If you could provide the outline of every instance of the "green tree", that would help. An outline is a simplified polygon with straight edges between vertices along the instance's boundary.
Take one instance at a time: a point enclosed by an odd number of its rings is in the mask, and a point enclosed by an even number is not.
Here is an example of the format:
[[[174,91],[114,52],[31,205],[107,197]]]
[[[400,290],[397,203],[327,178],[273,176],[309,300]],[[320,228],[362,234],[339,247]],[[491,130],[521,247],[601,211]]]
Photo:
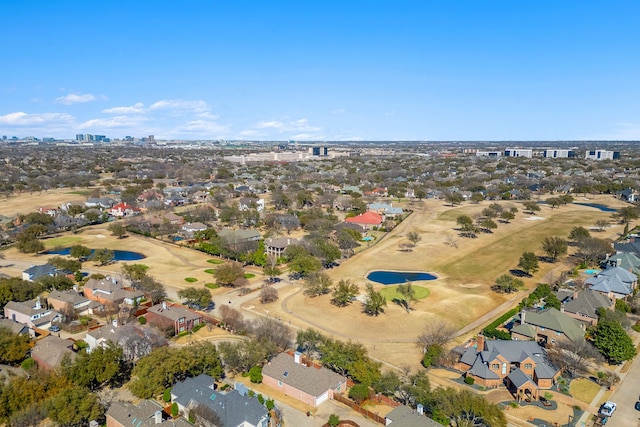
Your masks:
[[[503,427],[507,427],[506,417],[503,411],[498,405],[488,402],[484,396],[476,394],[468,390],[456,390],[452,388],[445,388],[441,387],[434,390],[429,397],[430,402],[428,406],[431,408],[432,415],[439,414],[443,415],[457,426],[480,426]]]
[[[636,355],[636,350],[633,342],[620,323],[613,321],[600,319],[595,329],[595,337],[594,344],[603,356],[611,363],[618,364],[631,359]]]
[[[263,378],[262,371],[262,367],[258,365],[256,365],[249,370],[249,374],[250,380],[253,383],[262,383]]]
[[[359,405],[365,400],[369,397],[370,391],[369,387],[365,384],[356,384],[349,389],[348,397],[352,399]]]
[[[68,388],[55,395],[47,404],[48,413],[48,417],[57,424],[65,426],[88,425],[90,420],[94,420],[102,416],[104,412],[97,395],[91,393],[86,388],[75,386],[77,387]]]
[[[546,199],[546,203],[553,209],[559,207],[562,203],[562,202],[559,198],[553,197]]]
[[[340,423],[340,418],[339,416],[335,414],[331,414],[329,417],[328,422],[329,426],[332,427],[337,427]]]
[[[113,222],[108,226],[108,230],[111,231],[112,235],[118,237],[116,238],[120,239],[125,235],[126,235],[127,231],[126,227],[120,222]]]
[[[584,238],[586,238],[590,237],[590,235],[589,231],[585,228],[581,226],[577,226],[572,228],[568,236],[569,240],[578,241]]]
[[[122,347],[112,344],[105,347],[98,347],[89,353],[85,351],[79,352],[72,364],[66,361],[63,365],[65,371],[71,381],[78,386],[88,388],[93,391],[99,390],[107,385],[114,386],[119,386],[129,378],[130,367],[124,359]]]
[[[490,219],[485,219],[480,222],[480,227],[488,232],[492,232],[490,231],[497,228],[496,222]]]
[[[85,246],[79,244],[71,247],[70,252],[70,256],[79,260],[86,259],[91,255],[91,249]]]
[[[218,267],[214,272],[214,276],[218,285],[230,287],[234,287],[239,284],[239,280],[244,278],[244,272],[241,264],[236,262],[228,262]]]
[[[102,266],[109,264],[113,260],[114,256],[114,252],[111,250],[105,248],[103,249],[96,249],[93,253],[89,259],[99,265]]]
[[[515,218],[515,213],[511,211],[507,211],[505,210],[500,214],[500,218],[506,223],[508,223]]]
[[[460,194],[456,192],[451,192],[445,195],[445,200],[453,206],[454,206],[463,202],[464,200],[463,196]]]
[[[312,273],[305,278],[304,287],[304,291],[305,295],[309,296],[314,297],[326,294],[330,292],[333,284],[331,279],[326,272],[322,271]]]
[[[542,249],[548,256],[554,263],[558,258],[558,257],[567,253],[567,241],[559,237],[546,237],[542,243]]]
[[[351,303],[356,296],[357,296],[359,292],[359,288],[357,284],[353,283],[350,279],[341,279],[338,283],[334,288],[332,294],[332,298],[331,302],[335,305],[339,307],[343,307]]]
[[[373,316],[378,316],[379,314],[384,312],[384,308],[387,304],[386,299],[380,292],[375,291],[372,284],[368,283],[366,287],[366,293],[365,300],[363,306],[363,311],[367,314]]]
[[[537,271],[539,267],[538,258],[533,252],[524,252],[520,258],[519,261],[518,267],[522,270],[528,275]]]
[[[410,312],[410,305],[415,299],[415,290],[410,282],[406,282],[408,283],[398,285],[397,290],[396,288],[397,293],[403,297],[403,304],[407,312]]]
[[[628,206],[621,208],[616,212],[615,216],[620,219],[624,223],[628,223],[633,220],[638,219],[640,211],[637,207],[631,206]]]
[[[509,293],[517,291],[519,288],[525,286],[523,281],[512,276],[508,274],[504,274],[497,278],[493,287],[494,290],[501,292]]]
[[[306,277],[315,272],[318,272],[322,267],[322,263],[316,258],[309,254],[305,255],[301,255],[296,257],[291,261],[289,263],[289,267],[290,271],[296,273],[302,277]]]
[[[484,200],[484,196],[482,193],[476,192],[477,193],[473,193],[471,197],[471,201],[476,204],[477,204],[483,201]]]
[[[612,248],[610,242],[606,240],[593,237],[582,237],[578,242],[578,249],[577,254],[581,256],[584,264],[589,265],[597,264],[602,259],[609,253],[611,252]]]
[[[525,210],[529,212],[531,214],[533,214],[540,211],[541,209],[539,205],[535,202],[531,201],[528,201],[523,204]]]
[[[205,288],[185,288],[179,290],[177,294],[179,298],[184,299],[187,303],[192,304],[197,304],[202,307],[206,307],[212,300],[211,294],[209,290]]]
[[[14,364],[24,360],[27,356],[27,354],[31,348],[31,340],[29,336],[24,334],[20,335],[14,333],[8,328],[0,327],[0,363]]]
[[[47,263],[55,267],[57,270],[65,272],[70,272],[74,273],[82,268],[82,263],[78,260],[66,258],[58,256],[56,256],[49,259]]]
[[[149,266],[142,264],[122,264],[122,272],[125,277],[129,280],[133,282],[139,282],[146,276],[149,269]]]

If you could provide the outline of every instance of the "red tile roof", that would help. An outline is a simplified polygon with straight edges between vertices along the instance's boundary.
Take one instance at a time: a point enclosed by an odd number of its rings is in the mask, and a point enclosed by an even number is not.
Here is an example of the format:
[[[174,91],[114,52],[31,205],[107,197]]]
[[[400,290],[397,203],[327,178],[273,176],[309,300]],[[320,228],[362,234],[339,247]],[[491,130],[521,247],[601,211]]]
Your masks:
[[[378,214],[374,212],[369,211],[354,217],[347,218],[345,221],[351,223],[363,224],[372,225],[378,225],[382,223],[382,215]]]

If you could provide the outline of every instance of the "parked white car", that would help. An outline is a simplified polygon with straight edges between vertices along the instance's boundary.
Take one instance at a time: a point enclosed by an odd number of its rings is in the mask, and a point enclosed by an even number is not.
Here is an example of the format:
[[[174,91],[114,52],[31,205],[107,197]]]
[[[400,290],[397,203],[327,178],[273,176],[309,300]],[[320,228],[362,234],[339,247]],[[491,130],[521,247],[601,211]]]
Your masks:
[[[617,407],[616,403],[609,401],[605,401],[607,402],[603,403],[601,407],[600,406],[599,414],[607,417],[611,417],[615,411],[616,407]]]

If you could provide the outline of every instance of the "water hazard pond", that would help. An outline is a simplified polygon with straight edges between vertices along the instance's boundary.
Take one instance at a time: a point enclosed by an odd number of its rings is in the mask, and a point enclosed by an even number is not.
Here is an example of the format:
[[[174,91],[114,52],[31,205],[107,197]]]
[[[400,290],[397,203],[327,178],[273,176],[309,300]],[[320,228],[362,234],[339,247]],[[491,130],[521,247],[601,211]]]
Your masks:
[[[114,250],[114,256],[113,261],[135,261],[140,260],[146,258],[145,255],[136,252],[119,250]],[[60,250],[52,250],[45,252],[48,254],[65,255],[69,255],[71,248],[65,248]],[[96,250],[92,250],[92,253]]]
[[[388,271],[380,270],[378,271],[374,271],[367,274],[366,278],[371,281],[385,285],[389,285],[402,284],[407,282],[431,280],[437,279],[437,277],[432,274],[421,272]]]

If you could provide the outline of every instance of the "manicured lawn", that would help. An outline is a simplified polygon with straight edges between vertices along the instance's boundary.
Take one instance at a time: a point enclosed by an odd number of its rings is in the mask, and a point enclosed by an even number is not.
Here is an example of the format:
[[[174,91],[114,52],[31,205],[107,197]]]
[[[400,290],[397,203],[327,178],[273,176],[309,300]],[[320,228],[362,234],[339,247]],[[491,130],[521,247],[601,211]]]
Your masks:
[[[593,381],[583,378],[579,378],[574,380],[570,384],[570,392],[572,396],[576,399],[586,403],[590,403],[599,391],[601,387]]]
[[[382,288],[379,292],[386,298],[388,302],[392,301],[394,299],[405,299],[402,295],[397,292],[398,285],[391,286],[387,285]],[[415,292],[415,299],[418,300],[426,298],[430,295],[430,290],[424,287],[413,285],[412,286]]]
[[[185,278],[185,281],[191,283],[197,282],[199,280],[196,278],[192,277],[189,277]]]
[[[206,288],[211,289],[216,289],[220,287],[218,284],[214,283],[206,283],[205,286]]]
[[[215,271],[217,270],[213,269],[207,269],[203,271],[206,273],[211,274],[215,274]]]
[[[245,279],[250,279],[255,277],[256,275],[252,273],[245,273],[244,276]]]
[[[217,259],[208,259],[207,262],[213,264],[223,264],[224,262],[224,261]]]
[[[79,236],[68,235],[70,236],[65,236],[54,238],[41,240],[47,249],[51,249],[57,247],[61,247],[65,248],[82,242],[82,238]]]

